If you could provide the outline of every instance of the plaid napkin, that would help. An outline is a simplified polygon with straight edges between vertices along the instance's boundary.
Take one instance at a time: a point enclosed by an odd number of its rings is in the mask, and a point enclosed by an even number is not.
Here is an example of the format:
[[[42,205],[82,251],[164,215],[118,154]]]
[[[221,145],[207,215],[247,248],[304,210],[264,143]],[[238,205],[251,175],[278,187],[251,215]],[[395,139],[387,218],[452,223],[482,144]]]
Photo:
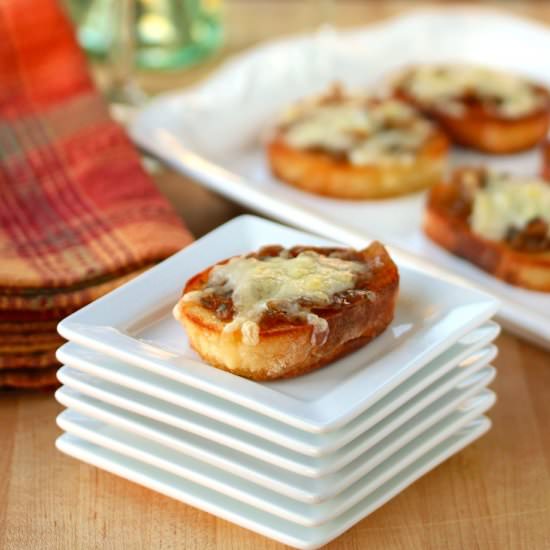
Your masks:
[[[58,385],[56,375],[58,365],[37,370],[33,369],[14,369],[0,370],[0,388],[36,389],[47,389],[54,388]]]
[[[0,187],[0,386],[38,386],[55,382],[54,351],[61,341],[52,328],[58,320],[119,285],[189,243],[192,237],[142,168],[139,157],[122,128],[110,118],[105,104],[92,82],[69,21],[55,0],[2,0],[0,6]]]

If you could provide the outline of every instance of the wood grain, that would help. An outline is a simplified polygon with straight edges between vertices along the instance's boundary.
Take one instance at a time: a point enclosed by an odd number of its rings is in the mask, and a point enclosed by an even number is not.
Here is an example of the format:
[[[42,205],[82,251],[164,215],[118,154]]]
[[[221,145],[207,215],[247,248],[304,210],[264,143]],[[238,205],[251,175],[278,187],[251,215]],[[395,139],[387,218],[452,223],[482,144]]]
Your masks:
[[[535,550],[550,548],[550,354],[505,333],[497,340],[501,351],[495,362],[499,372],[493,387],[500,398],[490,415],[495,425],[489,434],[440,466],[328,546],[329,550],[460,550],[464,549]],[[273,550],[285,547],[224,521],[62,455],[53,446],[59,432],[54,421],[61,408],[50,394],[7,393],[0,395],[0,548],[10,550],[30,549],[102,549]],[[153,91],[186,84],[204,75],[230,53],[262,38],[314,27],[320,22],[313,0],[298,2],[228,0],[229,44],[222,54],[195,72],[140,76],[145,87]],[[189,223],[198,236],[241,212],[241,208],[177,175],[161,170],[155,175],[159,186]],[[346,2],[325,3],[332,21],[342,25],[359,24],[389,16],[411,6],[411,2]],[[499,2],[492,4],[550,22],[550,2]]]
[[[500,354],[495,363],[499,373],[493,386],[500,399],[490,414],[495,425],[486,436],[440,466],[328,546],[331,550],[380,549],[418,550],[473,549],[550,549],[550,441],[548,426],[550,415],[550,355],[505,333],[499,339]],[[53,443],[59,432],[53,421],[61,408],[49,394],[5,394],[0,401],[0,440],[2,444],[0,461],[0,548],[20,550],[37,546],[43,550],[66,548],[155,548],[276,550],[283,546],[207,514],[64,456],[54,449]]]

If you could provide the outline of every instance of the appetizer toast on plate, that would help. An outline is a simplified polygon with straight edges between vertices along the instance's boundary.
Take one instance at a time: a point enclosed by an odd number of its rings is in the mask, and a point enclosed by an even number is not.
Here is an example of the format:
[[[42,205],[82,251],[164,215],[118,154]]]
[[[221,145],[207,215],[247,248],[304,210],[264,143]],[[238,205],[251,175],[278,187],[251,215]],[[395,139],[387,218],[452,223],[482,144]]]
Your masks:
[[[407,69],[394,79],[393,88],[395,97],[407,102],[438,122],[453,142],[473,149],[494,154],[504,154],[522,151],[533,147],[547,135],[550,121],[550,94],[545,88],[516,75],[482,67],[460,64],[422,65]]]
[[[225,260],[192,277],[185,286],[183,294],[174,309],[174,315],[184,326],[192,346],[203,359],[214,366],[254,380],[264,380],[293,377],[312,371],[365,344],[384,331],[393,318],[399,283],[398,269],[382,244],[375,242],[362,251],[342,248],[322,248],[298,246],[288,249],[277,246],[264,247],[254,253]]]
[[[134,137],[141,145],[211,189],[278,220],[358,247],[362,236],[374,238],[416,256],[493,294],[503,303],[499,313],[509,329],[549,346],[550,292],[538,292],[542,282],[517,275],[542,262],[545,252],[520,252],[501,237],[486,239],[471,229],[469,216],[446,211],[440,186],[448,170],[463,165],[485,166],[518,174],[550,178],[550,158],[541,170],[541,147],[549,129],[550,75],[545,59],[550,58],[550,32],[536,24],[504,15],[456,10],[450,12],[418,13],[368,29],[307,36],[264,45],[244,54],[196,88],[156,99],[132,124]],[[386,150],[397,136],[381,117],[369,117],[375,109],[368,102],[397,105],[407,104],[419,119],[429,123],[445,142],[445,154],[427,154],[421,168],[414,162],[423,156],[416,149],[416,157],[398,147],[389,155]],[[326,93],[327,85],[337,80],[346,89]],[[430,208],[425,213],[425,200],[432,185],[436,186]],[[423,217],[433,240],[444,244],[438,247],[425,236]],[[414,191],[418,186],[425,185],[426,192]],[[446,170],[442,169],[444,155],[448,160]],[[392,162],[402,156],[408,163]],[[370,156],[371,163],[357,164]],[[387,162],[380,162],[380,151]]]
[[[424,231],[434,241],[455,254],[468,260],[495,276],[511,284],[538,291],[550,292],[550,184],[542,180],[522,178],[495,173],[479,168],[462,168],[455,171],[450,181],[438,184],[430,190],[424,220]]]
[[[444,134],[431,122],[422,118],[413,108],[403,102],[393,99],[376,99],[363,96],[346,95],[339,87],[335,87],[328,94],[300,102],[286,111],[267,146],[267,156],[272,171],[276,177],[290,184],[310,192],[345,199],[375,199],[405,194],[429,187],[442,177],[448,150],[448,142]]]

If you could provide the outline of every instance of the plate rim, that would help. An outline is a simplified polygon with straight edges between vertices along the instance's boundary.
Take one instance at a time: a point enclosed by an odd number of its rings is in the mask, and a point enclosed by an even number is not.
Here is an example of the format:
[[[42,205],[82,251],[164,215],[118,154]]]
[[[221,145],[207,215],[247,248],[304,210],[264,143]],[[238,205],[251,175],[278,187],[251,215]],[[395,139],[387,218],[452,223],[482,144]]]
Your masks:
[[[58,373],[58,378],[64,385],[92,398],[126,410],[155,420],[237,450],[264,462],[276,464],[282,468],[309,478],[318,478],[335,472],[345,467],[358,457],[360,453],[339,451],[346,445],[339,446],[334,450],[310,455],[298,452],[296,448],[286,447],[242,430],[236,426],[229,426],[230,430],[218,421],[193,413],[190,420],[183,415],[184,410],[169,403],[154,399],[160,403],[147,404],[147,397],[130,389],[128,398],[128,389],[108,382],[96,386],[97,378],[68,367],[62,367]],[[425,407],[430,405],[474,374],[490,365],[490,360],[479,360],[452,375],[434,391],[426,388],[418,392],[420,402],[412,416]],[[372,422],[353,437],[359,437],[376,426]],[[364,448],[360,446],[361,451],[368,450],[369,444]],[[409,413],[404,422],[411,418]]]
[[[355,506],[343,522],[328,533],[318,535],[315,529],[307,528],[309,538],[293,536],[283,531],[278,531],[268,524],[252,519],[241,513],[237,513],[234,506],[230,509],[223,507],[216,498],[212,503],[212,494],[209,502],[207,498],[194,496],[189,497],[189,489],[176,491],[169,485],[136,470],[113,462],[97,454],[97,450],[87,451],[82,449],[82,441],[64,434],[58,437],[55,444],[58,450],[70,456],[175,499],[265,536],[304,550],[313,550],[334,539],[395,496],[418,479],[480,437],[490,429],[491,421],[486,417],[482,416],[465,429],[459,440],[452,443],[439,455],[421,466],[382,495],[378,495],[374,502],[359,511],[354,509],[366,504],[362,501]],[[215,498],[217,493],[211,491]]]
[[[237,459],[222,460],[210,458],[218,455],[208,450],[210,440],[197,436],[199,443],[185,443],[185,431],[166,425],[170,428],[181,431],[182,435],[161,433],[160,437],[153,435],[153,431],[162,429],[145,425],[140,418],[133,419],[136,414],[82,394],[72,388],[62,387],[56,391],[56,400],[68,409],[134,434],[180,453],[205,462],[240,477],[250,480],[259,485],[289,498],[308,504],[313,504],[330,499],[348,488],[356,479],[350,475],[346,475],[346,479],[336,487],[330,486],[320,490],[317,484],[319,479],[341,475],[342,470],[351,464],[356,458],[341,469],[331,472],[320,478],[309,478],[290,472],[294,476],[300,476],[306,483],[314,484],[316,488],[299,487],[295,483],[282,481],[277,478],[277,470],[288,471],[275,464],[267,466],[277,469],[274,473],[265,472],[249,477],[255,466],[242,468]],[[446,416],[478,398],[489,398],[485,391],[494,379],[497,370],[488,366],[472,374],[457,386],[446,393],[438,400],[449,399],[449,395],[454,392],[450,403],[446,403],[440,407],[427,418],[422,419],[422,427],[418,433],[422,433]],[[400,429],[415,418],[426,415],[426,410],[436,403],[432,403],[419,412],[395,426],[377,441],[376,446],[388,437],[396,430]],[[262,465],[266,463],[236,450],[237,453],[258,462]],[[491,392],[492,403],[487,408],[491,408],[497,395]],[[156,424],[163,425],[157,420],[147,419]],[[372,447],[357,456],[364,456]],[[90,404],[87,399],[97,402]]]
[[[86,415],[66,409],[56,417],[56,423],[61,430],[129,457],[152,465],[203,486],[209,487],[209,483],[217,484],[220,488],[214,490],[289,521],[305,527],[314,528],[340,516],[374,491],[388,479],[396,475],[418,458],[420,458],[491,408],[497,398],[490,389],[480,391],[480,400],[466,411],[454,410],[445,415],[434,425],[424,430],[416,437],[397,449],[393,449],[385,459],[369,471],[367,475],[357,480],[342,492],[326,500],[314,504],[300,502],[259,486],[253,482],[243,482],[252,485],[247,491],[242,488],[243,479],[218,467],[203,464],[191,458],[191,463],[196,462],[195,466],[182,463],[179,458],[180,453],[156,444],[153,450],[143,448],[150,442],[143,438],[90,418]],[[101,431],[101,424],[112,432],[107,435]],[[303,509],[304,514],[290,508],[294,505]],[[94,430],[85,424],[91,420],[95,426]],[[257,490],[268,493],[258,498]],[[281,504],[274,501],[279,498],[284,500]],[[124,440],[124,436],[130,436],[130,442]],[[166,451],[173,457],[166,459]],[[231,496],[231,491],[241,496]],[[325,508],[324,512],[318,512],[319,508]],[[200,470],[206,466],[207,472]],[[158,454],[159,448],[164,454]],[[197,476],[203,480],[197,482]],[[165,465],[155,464],[159,461]],[[187,460],[191,457],[183,455]],[[208,469],[214,470],[208,474]]]
[[[57,377],[63,382],[75,371],[90,379],[135,393],[140,397],[158,400],[170,407],[175,407],[209,419],[222,425],[226,425],[263,440],[275,442],[282,448],[315,458],[321,458],[339,451],[353,440],[387,416],[410,403],[423,393],[432,390],[434,386],[443,384],[446,388],[451,382],[444,382],[444,378],[461,379],[477,369],[491,363],[497,355],[498,349],[488,335],[464,348],[443,364],[433,366],[413,387],[401,392],[389,404],[384,405],[394,392],[399,390],[399,386],[375,403],[382,403],[382,409],[370,415],[368,408],[353,420],[357,423],[349,429],[347,424],[335,431],[324,433],[301,432],[284,423],[271,427],[261,423],[265,421],[272,422],[271,418],[261,414],[243,410],[244,416],[227,415],[226,405],[235,405],[211,395],[199,393],[193,401],[188,398],[181,402],[179,391],[151,389],[151,385],[140,380],[136,381],[126,374],[121,375],[109,366],[100,365],[98,361],[74,360],[72,356],[64,355],[64,364]],[[321,441],[327,435],[332,436],[329,440]],[[458,370],[463,364],[465,369],[461,372]],[[212,403],[208,401],[211,397],[216,400]],[[299,438],[305,436],[306,440]]]

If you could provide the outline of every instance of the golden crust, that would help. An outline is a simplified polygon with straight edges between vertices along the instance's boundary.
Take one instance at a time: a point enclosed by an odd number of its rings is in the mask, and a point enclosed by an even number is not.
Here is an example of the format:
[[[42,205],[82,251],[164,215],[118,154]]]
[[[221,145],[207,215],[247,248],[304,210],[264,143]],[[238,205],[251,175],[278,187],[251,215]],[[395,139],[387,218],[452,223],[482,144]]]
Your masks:
[[[466,259],[492,275],[510,284],[537,291],[550,292],[550,252],[542,252],[532,253],[515,250],[505,242],[501,242],[487,240],[472,232],[467,221],[459,216],[452,214],[449,205],[449,198],[455,194],[454,183],[440,183],[431,189],[425,213],[423,227],[426,234],[434,241],[454,254]]]
[[[410,163],[394,163],[358,166],[325,152],[296,149],[288,145],[280,135],[275,137],[267,146],[267,155],[271,169],[276,177],[294,186],[313,193],[344,199],[378,199],[410,193],[429,187],[441,179],[445,164],[448,148],[448,141],[441,132],[435,131]]]
[[[489,112],[478,103],[463,103],[464,112],[459,115],[452,115],[434,107],[427,106],[420,103],[402,89],[398,89],[395,94],[397,98],[410,104],[431,118],[436,120],[452,141],[460,145],[487,153],[494,154],[504,154],[518,152],[532,148],[542,141],[548,132],[550,124],[550,95],[547,90],[541,87],[535,86],[537,90],[545,99],[543,107],[530,114],[521,117],[509,118]]]
[[[374,243],[362,252],[366,261],[377,256],[381,258],[380,264],[374,264],[372,281],[369,286],[376,296],[372,302],[367,298],[321,315],[327,320],[329,329],[327,340],[319,346],[312,343],[312,326],[307,324],[293,324],[289,322],[280,322],[268,328],[261,327],[259,344],[251,346],[243,343],[240,331],[223,333],[225,324],[210,310],[195,302],[179,302],[175,309],[175,314],[185,328],[191,345],[204,360],[216,367],[253,380],[269,380],[294,377],[314,370],[362,346],[383,332],[393,318],[399,280],[397,268],[381,244]],[[200,289],[205,285],[212,266],[189,280],[183,293]]]

